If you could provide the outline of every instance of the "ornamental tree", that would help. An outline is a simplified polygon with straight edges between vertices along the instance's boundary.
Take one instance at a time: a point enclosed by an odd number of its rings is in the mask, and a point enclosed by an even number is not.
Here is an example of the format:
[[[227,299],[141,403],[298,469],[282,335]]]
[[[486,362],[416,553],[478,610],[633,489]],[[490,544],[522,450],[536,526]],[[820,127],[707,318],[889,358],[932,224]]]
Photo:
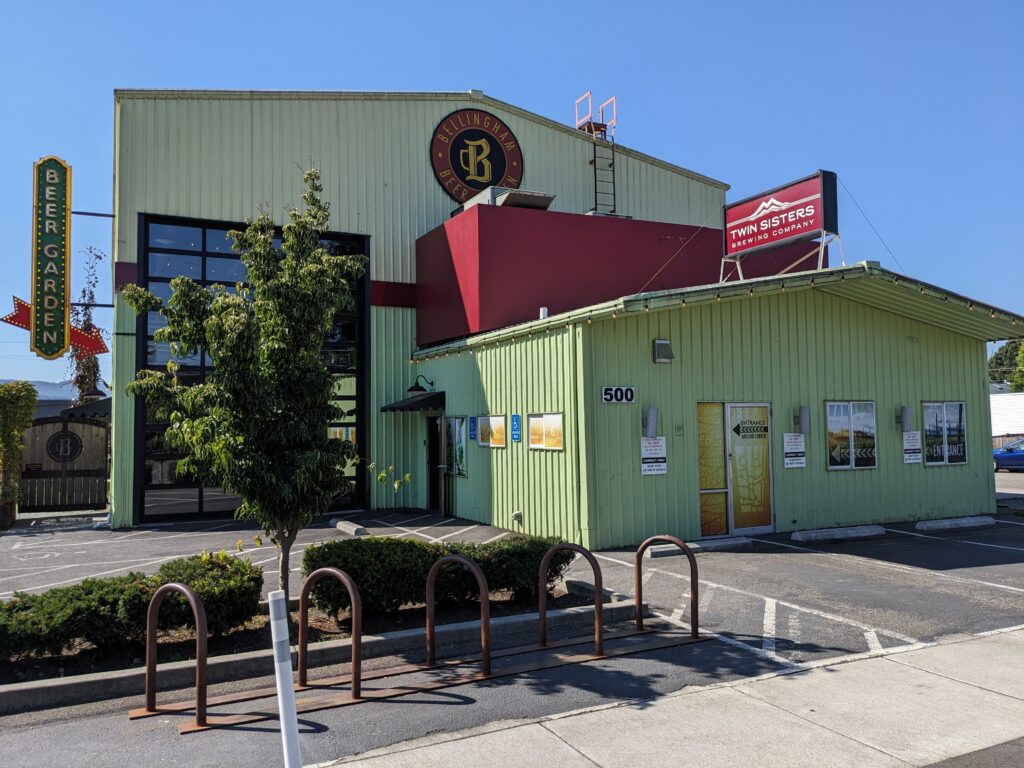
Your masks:
[[[20,496],[23,447],[23,434],[32,424],[37,394],[33,385],[25,381],[13,381],[0,385],[0,530],[7,528],[15,522],[15,506]]]
[[[121,293],[135,312],[158,311],[168,323],[155,333],[155,340],[170,342],[173,357],[166,371],[139,371],[128,392],[142,397],[159,419],[168,421],[167,440],[187,455],[178,465],[178,472],[219,486],[242,499],[235,517],[256,521],[279,549],[279,582],[287,596],[290,549],[299,531],[350,485],[343,472],[356,457],[352,442],[328,437],[328,425],[337,415],[331,400],[332,378],[321,357],[321,347],[337,313],[353,308],[353,286],[363,270],[364,257],[329,254],[320,242],[329,220],[329,205],[321,200],[320,172],[314,168],[304,173],[304,210],[290,209],[279,249],[274,246],[275,224],[265,212],[247,223],[246,230],[228,233],[247,270],[247,283],[232,290],[220,285],[204,287],[183,276],[171,280],[172,294],[167,304],[138,286],[127,286]],[[213,365],[203,382],[186,387],[179,378],[175,357],[186,357],[204,349]]]

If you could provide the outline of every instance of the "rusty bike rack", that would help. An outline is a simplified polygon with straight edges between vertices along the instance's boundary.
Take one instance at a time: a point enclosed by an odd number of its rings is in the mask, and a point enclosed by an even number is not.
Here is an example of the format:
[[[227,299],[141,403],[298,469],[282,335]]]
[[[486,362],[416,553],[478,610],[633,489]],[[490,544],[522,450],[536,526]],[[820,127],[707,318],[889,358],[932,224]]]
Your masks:
[[[547,647],[547,569],[555,554],[560,551],[571,551],[581,555],[589,562],[593,570],[595,591],[594,602],[594,655],[603,656],[603,583],[601,569],[595,557],[590,551],[579,545],[568,543],[559,543],[551,547],[544,555],[539,568],[538,585],[538,646]]]
[[[426,592],[426,630],[427,662],[407,664],[361,673],[361,646],[356,648],[356,635],[361,640],[361,601],[354,580],[338,577],[345,572],[331,568],[319,569],[303,584],[303,597],[300,601],[300,678],[294,687],[296,692],[324,691],[325,695],[297,700],[295,709],[299,715],[335,708],[445,689],[476,682],[602,659],[612,658],[687,644],[700,640],[696,620],[696,588],[692,597],[695,620],[690,634],[666,633],[662,636],[652,636],[644,642],[606,649],[603,640],[616,640],[649,633],[642,625],[642,596],[639,567],[643,553],[653,542],[664,541],[680,546],[690,559],[692,583],[697,584],[695,559],[685,543],[672,536],[655,536],[641,544],[637,560],[637,625],[635,629],[616,631],[604,636],[601,603],[603,588],[600,569],[593,555],[584,548],[573,545],[557,545],[546,553],[539,575],[540,589],[539,621],[541,628],[541,644],[491,650],[489,591],[485,576],[477,563],[461,555],[447,555],[434,563],[427,577]],[[305,622],[313,576],[338,578],[348,590],[353,607],[352,674],[319,679],[309,683],[307,678],[308,653],[301,627]],[[595,574],[595,649],[586,652],[572,651],[571,647],[587,643],[589,639],[577,637],[547,643],[546,626],[545,571],[555,553],[563,548],[581,554],[590,562]],[[437,661],[435,637],[435,580],[444,565],[455,563],[466,566],[476,578],[481,597],[481,653]],[[202,723],[197,709],[196,722],[179,724],[178,731],[183,734],[277,719],[278,711],[264,708],[240,713],[206,716],[206,705],[218,705],[273,698],[277,695],[276,688],[269,687],[205,698],[205,662],[203,668]],[[448,674],[425,681],[363,691],[359,689],[362,681],[398,677],[402,675],[458,668],[477,661],[482,661],[482,671]],[[495,671],[491,667],[491,658],[512,657],[537,651],[555,651],[547,658],[506,665]],[[189,702],[182,702],[155,709],[138,709],[129,713],[131,718],[186,712],[193,707]],[[336,687],[352,682],[351,691],[339,691]]]
[[[642,563],[643,555],[650,546],[659,542],[670,543],[680,548],[689,560],[691,588],[690,592],[691,638],[699,639],[698,597],[698,569],[695,557],[687,544],[677,537],[669,535],[656,535],[645,540],[638,548],[635,557],[634,568],[635,590],[635,621],[637,630],[641,632],[644,628],[642,589]]]
[[[145,708],[128,713],[132,719],[159,713],[164,710],[156,708],[157,621],[159,610],[166,597],[174,591],[183,594],[192,609],[195,619],[197,636],[196,647],[196,680],[195,727],[204,729],[207,724],[207,624],[205,611],[202,602],[191,588],[186,585],[178,583],[167,583],[158,588],[151,599],[147,610],[146,639]]]
[[[298,681],[297,688],[307,688],[308,668],[308,618],[310,595],[313,586],[322,579],[328,577],[334,578],[344,586],[349,596],[351,612],[351,695],[354,700],[360,698],[361,678],[362,614],[362,603],[359,591],[353,579],[342,570],[330,566],[313,571],[304,581],[301,589],[299,611],[297,667]]]
[[[445,556],[436,561],[428,574],[426,585],[426,640],[427,666],[436,666],[435,641],[435,589],[437,576],[442,566],[448,563],[461,564],[470,570],[477,582],[480,598],[481,648],[482,673],[488,677],[491,672],[489,589],[484,573],[478,564],[467,557],[453,554]]]

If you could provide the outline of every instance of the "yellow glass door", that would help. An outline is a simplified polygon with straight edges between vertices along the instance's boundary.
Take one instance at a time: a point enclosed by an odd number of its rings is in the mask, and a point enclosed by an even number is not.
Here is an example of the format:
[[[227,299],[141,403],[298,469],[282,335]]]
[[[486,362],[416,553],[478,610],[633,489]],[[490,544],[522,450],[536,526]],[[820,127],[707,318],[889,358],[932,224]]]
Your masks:
[[[728,487],[726,458],[725,417],[725,404],[718,402],[697,403],[697,423],[701,536],[725,535],[729,532]]]
[[[773,529],[771,484],[770,408],[768,404],[728,404],[726,408],[726,436],[728,448],[728,468],[731,503],[731,528],[733,532],[767,532]]]

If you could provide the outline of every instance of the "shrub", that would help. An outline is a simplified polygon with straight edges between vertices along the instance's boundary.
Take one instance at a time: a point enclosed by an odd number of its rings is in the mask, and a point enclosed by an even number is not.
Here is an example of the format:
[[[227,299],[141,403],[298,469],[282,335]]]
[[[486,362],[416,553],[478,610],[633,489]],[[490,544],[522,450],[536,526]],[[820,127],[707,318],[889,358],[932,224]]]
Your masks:
[[[248,561],[221,553],[215,555],[205,554],[166,562],[154,576],[131,572],[124,576],[85,580],[81,583],[36,594],[17,593],[12,600],[0,604],[0,659],[32,655],[55,655],[85,640],[98,648],[115,648],[140,644],[144,640],[147,609],[153,594],[160,585],[174,581],[191,586],[205,605],[210,633],[218,634],[243,623],[258,612],[262,585],[262,571]],[[162,630],[195,625],[191,611],[182,595],[173,594],[166,599],[160,611],[159,625]]]
[[[359,588],[365,612],[394,612],[407,603],[424,603],[426,579],[430,569],[437,560],[447,554],[460,554],[473,560],[481,566],[491,591],[509,591],[516,599],[537,596],[538,569],[544,553],[560,539],[515,535],[489,544],[437,544],[412,539],[365,537],[330,541],[308,547],[304,550],[302,570],[304,576],[319,568],[334,567],[342,569],[352,577]],[[469,570],[456,565],[443,568],[436,581],[436,599],[439,604],[462,604],[474,601],[479,597],[476,582]],[[313,604],[327,613],[335,614],[348,605],[347,593],[335,580],[325,579],[312,589]],[[572,561],[573,552],[560,552],[552,560],[547,573],[548,589],[556,582]]]

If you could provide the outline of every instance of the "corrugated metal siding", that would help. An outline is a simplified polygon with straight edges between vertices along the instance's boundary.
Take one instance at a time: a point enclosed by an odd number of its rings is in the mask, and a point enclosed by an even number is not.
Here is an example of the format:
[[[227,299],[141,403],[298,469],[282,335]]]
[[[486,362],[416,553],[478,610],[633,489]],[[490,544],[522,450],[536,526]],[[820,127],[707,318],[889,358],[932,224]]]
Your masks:
[[[585,375],[589,404],[587,435],[594,454],[588,510],[592,547],[631,545],[652,534],[669,533],[692,539],[699,536],[696,419],[697,401],[771,402],[775,524],[779,531],[994,512],[994,483],[989,455],[991,440],[984,343],[813,289],[594,321]],[[967,403],[968,465],[937,468],[903,464],[901,436],[894,421],[898,406],[911,405],[914,429],[921,429],[922,400],[962,400]],[[825,400],[869,399],[876,402],[879,469],[844,472],[826,471]],[[660,408],[660,433],[668,438],[668,475],[641,477],[639,467],[640,417],[650,403]],[[783,469],[782,434],[793,429],[793,413],[801,405],[811,406],[807,468]],[[602,405],[598,400],[601,385],[634,385],[638,396],[635,405]],[[653,365],[650,345],[655,338],[671,339],[676,358],[670,365]]]
[[[368,416],[371,432],[369,451],[360,446],[360,455],[383,469],[393,465],[395,474],[382,484],[369,477],[370,500],[373,508],[424,507],[427,502],[426,483],[425,420],[422,414],[381,413],[379,407],[408,397],[407,390],[419,372],[409,362],[415,347],[415,309],[373,307],[371,311],[370,400]],[[394,491],[392,480],[409,473],[413,482],[404,485],[398,493]]]
[[[435,381],[435,388],[446,392],[447,415],[454,416],[506,415],[507,447],[490,449],[467,444],[468,477],[452,479],[453,509],[457,516],[532,534],[561,536],[571,541],[580,541],[578,448],[579,444],[576,364],[577,330],[568,328],[499,345],[416,364],[415,371]],[[564,451],[529,450],[527,443],[527,413],[564,413]],[[522,416],[523,440],[518,443],[511,442],[510,417],[514,412]],[[522,525],[513,522],[512,514],[517,509],[523,513]]]
[[[990,395],[990,401],[993,436],[1012,435],[1019,435],[1024,434],[1024,393],[1001,393]]]

